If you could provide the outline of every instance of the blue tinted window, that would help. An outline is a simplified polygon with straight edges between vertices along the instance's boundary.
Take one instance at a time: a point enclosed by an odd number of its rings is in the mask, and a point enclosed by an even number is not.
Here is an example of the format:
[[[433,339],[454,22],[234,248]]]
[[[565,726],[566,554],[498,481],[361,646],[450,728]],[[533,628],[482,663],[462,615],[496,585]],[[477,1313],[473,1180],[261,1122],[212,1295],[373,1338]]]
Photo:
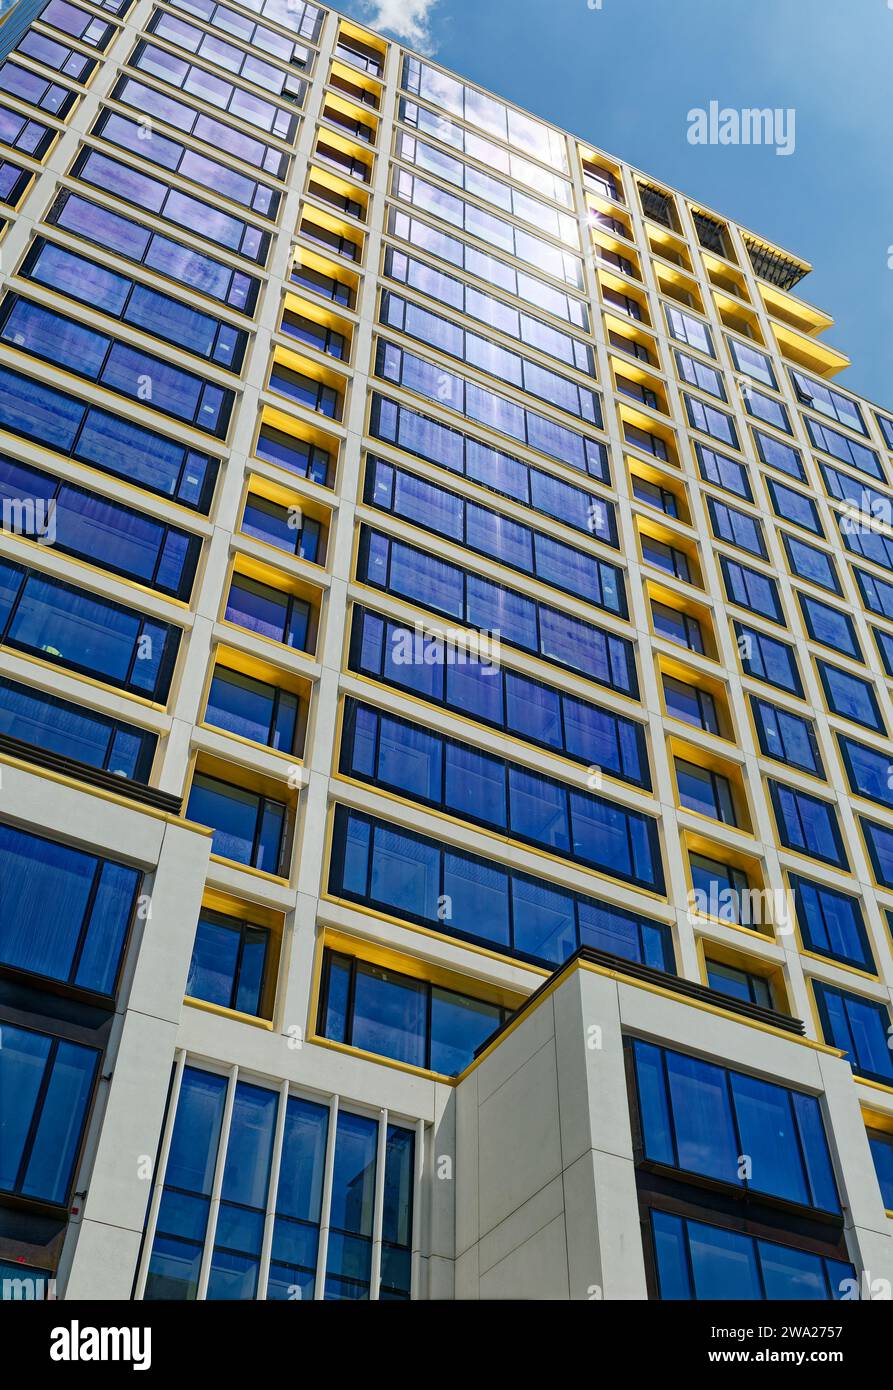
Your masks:
[[[653,599],[651,605],[654,626],[656,634],[691,650],[703,653],[705,649],[700,623],[694,618]]]
[[[286,806],[264,796],[198,773],[193,780],[185,818],[213,828],[212,849],[216,855],[277,875],[284,872],[283,846],[286,817]]]
[[[306,650],[309,636],[310,606],[306,601],[236,573],[232,581],[227,601],[226,619],[274,641],[302,650]]]
[[[204,909],[199,920],[185,992],[188,996],[251,1015],[260,1014],[269,943],[269,932],[263,928]]]
[[[0,960],[6,965],[106,995],[113,993],[140,877],[138,871],[0,824],[0,880],[3,884],[4,909],[0,923]]]
[[[876,628],[871,628],[886,674],[893,675],[893,635]]]
[[[889,754],[882,753],[838,732],[837,737],[845,765],[850,786],[853,793],[875,801],[884,806],[893,807],[893,788],[891,784],[891,759]]]
[[[774,370],[770,358],[747,343],[728,337],[727,342],[736,366],[742,372],[776,391],[778,388]]]
[[[794,892],[798,926],[806,949],[872,972],[876,969],[867,936],[859,900],[836,890],[796,875],[790,875],[790,882]]]
[[[735,448],[739,447],[737,433],[732,416],[700,400],[684,393],[684,399],[690,425],[695,428]]]
[[[751,703],[761,749],[766,756],[823,777],[824,771],[812,723],[806,719],[760,698],[751,695]]]
[[[860,822],[866,841],[866,845],[876,878],[881,885],[888,888],[893,887],[893,832],[886,826],[872,822],[861,816]]]
[[[148,1300],[184,1300],[196,1298],[227,1088],[226,1077],[186,1067],[183,1072],[152,1253],[143,1297]]]
[[[745,466],[733,459],[699,442],[695,442],[695,448],[702,479],[735,494],[747,501],[753,501],[753,496]]]
[[[888,1007],[882,1003],[838,989],[817,980],[812,980],[825,1039],[830,1045],[840,1048],[848,1058],[855,1073],[888,1085],[893,1084],[893,1054],[890,1049],[891,1021]]]
[[[197,537],[45,473],[0,455],[0,497],[9,502],[8,528],[44,544],[50,543],[60,550],[145,583],[182,599],[189,598],[201,542]]]
[[[738,824],[730,782],[720,774],[677,757],[674,763],[680,803],[685,808],[731,825]]]
[[[389,342],[379,341],[376,359],[376,374],[381,379],[414,391],[432,402],[448,407],[471,420],[490,425],[511,438],[590,476],[601,477],[606,467],[604,444],[524,408],[506,398],[477,385],[458,374],[449,372]],[[600,410],[592,423],[601,427]]]
[[[240,1081],[235,1088],[218,1216],[206,1297],[210,1300],[253,1299],[257,1289],[278,1098],[277,1092]]]
[[[467,937],[544,963],[559,964],[583,944],[675,974],[674,958],[669,928],[599,901],[560,889],[551,889],[525,875],[444,846],[338,806],[329,883],[331,892],[459,937]]]
[[[326,1037],[415,1066],[454,1076],[470,1064],[477,1048],[501,1025],[507,1013],[500,1006],[438,987],[358,959],[327,953],[324,996],[320,1011],[320,1030]]]
[[[124,258],[162,272],[170,278],[210,298],[247,313],[252,313],[260,285],[256,278],[231,268],[213,257],[145,228],[135,221],[70,192],[62,192],[47,215],[47,221],[57,225],[93,244],[116,252]]]
[[[411,798],[502,831],[596,867],[612,875],[663,892],[663,873],[655,820],[589,793],[570,792],[565,785],[499,759],[479,757],[473,767],[469,762],[469,751],[465,746],[350,700],[346,708],[340,765],[343,773],[395,789]],[[468,787],[476,786],[476,794],[469,797]]]
[[[785,625],[777,584],[773,578],[721,554],[720,560],[728,601],[748,609],[772,621]]]
[[[791,380],[798,399],[812,408],[864,434],[867,432],[860,408],[852,399],[799,371],[790,369]]]
[[[665,310],[670,333],[676,339],[713,357],[715,356],[711,334],[706,324],[693,316],[667,304]]]
[[[263,743],[279,751],[289,753],[294,750],[299,704],[298,697],[289,692],[218,664],[214,671],[205,714],[205,721],[254,742]]]
[[[0,67],[0,89],[41,110],[61,118],[67,114],[79,95],[70,88],[60,83],[53,82],[8,58]]]
[[[314,1297],[329,1115],[328,1107],[291,1095],[287,1102],[274,1225],[271,1262],[266,1296],[268,1300],[287,1301]]]
[[[830,710],[834,713],[882,733],[886,732],[873,684],[825,661],[817,661],[817,666]]]
[[[853,622],[849,615],[799,590],[797,594],[808,633],[811,639],[862,662],[863,658]]]
[[[377,1162],[378,1124],[372,1119],[342,1111],[338,1116],[332,1188],[329,1245],[325,1290],[326,1299],[367,1299],[370,1294],[374,1197]]]
[[[411,1131],[395,1125],[388,1125],[386,1133],[382,1229],[382,1241],[379,1300],[406,1301],[411,1297],[413,1200],[415,1180],[415,1134]]]
[[[852,518],[838,515],[837,520],[844,544],[848,550],[889,571],[893,569],[893,540],[882,532],[872,528],[871,523],[867,522],[863,525],[853,522]],[[889,503],[884,511],[889,514]]]
[[[267,424],[262,424],[255,451],[258,456],[302,477],[306,477],[323,487],[332,487],[330,455],[320,448],[274,428]]]
[[[513,308],[502,301],[393,248],[388,248],[385,260],[386,273],[391,279],[408,286],[447,306],[501,331],[514,338],[590,375],[594,375],[591,349],[572,335],[564,333],[529,315]],[[556,309],[562,296],[556,291]]]
[[[392,186],[394,196],[459,230],[465,230],[484,241],[489,245],[516,257],[540,272],[581,288],[580,261],[540,238],[437,187],[403,169],[394,171]]]
[[[0,679],[0,733],[138,782],[148,782],[157,742],[156,736],[125,723],[108,718],[77,705],[26,687],[6,679]]]
[[[864,571],[854,568],[854,572],[865,604],[869,611],[887,617],[893,617],[893,585]]]
[[[761,524],[757,519],[712,497],[707,497],[707,503],[711,518],[713,532],[717,539],[720,539],[765,559],[767,555]]]
[[[588,678],[631,694],[638,694],[632,644],[588,623],[534,601],[482,577],[468,574],[457,566],[363,526],[357,568],[358,579],[486,631],[498,631],[503,641],[584,673]]]
[[[849,865],[838,827],[836,812],[832,804],[789,786],[770,780],[768,784],[780,840],[786,848],[832,864],[849,872]]]
[[[291,507],[281,505],[268,500],[253,493],[249,493],[244,509],[240,529],[245,533],[312,563],[322,563],[324,556],[324,532],[321,523]]]
[[[389,291],[382,294],[379,318],[381,323],[401,331],[409,337],[436,348],[467,365],[476,367],[503,382],[597,426],[602,423],[599,397],[595,392],[558,373],[545,368],[518,353],[503,347],[494,340],[463,329],[452,320],[433,313]]]
[[[817,535],[823,535],[823,530],[816,506],[810,497],[771,478],[766,478],[766,484],[776,515],[802,527]]]
[[[148,619],[129,609],[12,565],[0,564],[0,641],[116,685],[163,700],[168,692],[180,634],[178,629]]]
[[[797,1091],[638,1040],[633,1043],[645,1157],[666,1165],[804,1205],[835,1212],[840,1208],[817,1099]],[[740,1155],[750,1158],[745,1175]]]
[[[266,218],[275,218],[281,196],[264,182],[251,178],[228,165],[190,148],[156,131],[149,143],[143,137],[144,125],[113,111],[103,111],[91,131],[109,142],[167,170],[176,171],[198,185],[217,193]],[[155,97],[141,100],[141,93],[151,90],[137,84],[122,88],[129,96],[128,104],[137,105],[153,114],[170,115]],[[223,149],[230,138],[230,128],[208,119],[202,131],[208,143],[213,139],[215,148]],[[257,147],[260,142],[250,141],[244,153],[255,160],[264,154]]]
[[[271,235],[243,220],[132,168],[96,150],[83,150],[72,169],[72,175],[137,207],[142,207],[185,231],[195,233],[210,242],[241,255],[257,264],[265,264]]]
[[[28,278],[52,287],[68,297],[81,301],[153,335],[233,370],[239,370],[247,343],[247,334],[203,312],[127,277],[108,270],[94,261],[38,238],[20,272]]]
[[[0,369],[0,421],[4,428],[119,477],[203,511],[208,510],[216,476],[217,460],[181,445],[151,431],[92,406],[86,407],[73,397],[5,369]]]
[[[760,926],[751,920],[752,903],[749,893],[750,885],[746,874],[739,869],[693,852],[688,855],[695,903],[699,912],[737,925]]]
[[[765,1009],[772,1009],[774,1005],[773,994],[770,980],[766,977],[707,958],[705,962],[707,981],[710,987],[718,992]]]
[[[15,296],[6,296],[0,338],[26,352],[146,404],[150,408],[175,417],[219,437],[224,437],[235,396],[201,377],[82,325],[71,319]]]
[[[3,1046],[0,1050],[0,1093],[3,1097],[3,1144],[0,1150],[0,1191],[62,1207],[68,1200],[100,1055],[95,1049],[3,1022]]]
[[[881,481],[885,481],[884,474],[879,458],[875,450],[808,416],[804,416],[805,422],[814,446],[818,449],[823,450],[842,462],[850,464],[860,471]]]
[[[661,1300],[736,1300],[749,1301],[804,1300],[835,1301],[852,1296],[849,1291],[855,1284],[855,1271],[851,1265],[788,1246],[652,1209],[651,1224]]]
[[[603,608],[626,615],[623,574],[618,568],[497,513],[469,501],[383,461],[371,457],[367,460],[365,501],[439,534],[446,535],[467,547]]]
[[[802,482],[806,482],[806,476],[799,451],[789,444],[754,428],[752,432],[759,457],[764,463],[777,469]]]
[[[782,537],[792,571],[799,577],[837,594],[842,593],[834,562],[830,554],[794,536],[784,533]]]
[[[780,402],[765,395],[761,392],[749,388],[743,392],[745,405],[750,415],[789,434],[792,433],[789,416],[786,407]]]
[[[803,690],[793,649],[787,644],[737,622],[734,624],[741,663],[745,674],[767,682],[802,698]]]
[[[54,139],[54,133],[47,125],[28,118],[4,104],[0,104],[0,139],[8,146],[30,155],[36,159],[41,159]]]
[[[421,639],[416,631],[359,607],[355,611],[350,660],[351,668],[510,732],[517,736],[560,752],[589,766],[597,765],[610,774],[642,786],[651,786],[643,728],[637,722],[555,690],[538,681],[446,646],[440,638]]]
[[[885,1132],[869,1129],[868,1136],[884,1206],[888,1212],[893,1211],[893,1136]]]
[[[460,473],[496,492],[520,501],[579,530],[589,533],[613,546],[618,544],[612,503],[480,442],[467,435],[374,393],[372,400],[370,431],[374,437],[396,444],[405,451],[427,460],[453,473]],[[610,482],[606,456],[603,465],[592,474],[601,482]]]

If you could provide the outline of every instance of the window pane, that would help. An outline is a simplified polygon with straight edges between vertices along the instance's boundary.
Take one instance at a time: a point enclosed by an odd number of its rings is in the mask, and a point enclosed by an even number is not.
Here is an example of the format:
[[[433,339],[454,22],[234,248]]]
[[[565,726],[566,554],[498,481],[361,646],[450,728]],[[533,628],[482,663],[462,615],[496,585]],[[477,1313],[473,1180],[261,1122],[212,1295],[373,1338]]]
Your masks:
[[[500,1026],[503,1011],[498,1006],[435,987],[431,992],[431,1069],[449,1076],[456,1075],[472,1062],[475,1050]]]

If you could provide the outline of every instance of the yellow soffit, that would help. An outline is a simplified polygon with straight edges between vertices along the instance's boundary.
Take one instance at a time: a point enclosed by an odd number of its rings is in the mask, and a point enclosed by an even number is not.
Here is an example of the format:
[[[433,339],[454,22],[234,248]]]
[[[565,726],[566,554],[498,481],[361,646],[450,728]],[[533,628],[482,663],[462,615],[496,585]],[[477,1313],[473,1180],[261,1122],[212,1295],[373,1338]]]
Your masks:
[[[842,352],[825,343],[779,323],[773,320],[772,325],[778,347],[783,356],[812,371],[822,378],[832,377],[850,365],[850,359]]]

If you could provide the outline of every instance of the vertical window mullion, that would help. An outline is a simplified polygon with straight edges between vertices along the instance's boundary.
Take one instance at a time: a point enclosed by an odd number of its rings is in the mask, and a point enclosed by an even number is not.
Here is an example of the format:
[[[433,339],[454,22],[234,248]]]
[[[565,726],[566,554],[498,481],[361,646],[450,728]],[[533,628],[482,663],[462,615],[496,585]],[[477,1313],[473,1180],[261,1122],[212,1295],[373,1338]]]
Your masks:
[[[259,1263],[256,1300],[265,1301],[268,1280],[275,1220],[276,1205],[289,1091],[289,1080],[285,1077],[280,1084],[277,1117],[273,1143],[264,1226]]]
[[[319,1233],[317,1264],[314,1299],[320,1302],[324,1297],[332,1196],[335,1147],[339,1108],[339,1095],[333,1095],[329,1102],[329,1115]]]
[[[425,1048],[424,1052],[426,1069],[430,1071],[433,1043],[432,1031],[433,1013],[433,987],[431,983],[426,983],[425,1025]]]
[[[281,700],[281,690],[277,686],[274,691],[270,720],[267,737],[268,746],[272,747],[272,743],[278,724]]]
[[[690,1293],[692,1299],[696,1299],[696,1289],[693,1264],[691,1256],[690,1243],[690,1234],[688,1220],[682,1217],[684,1241],[683,1239],[687,1275]]]
[[[246,937],[246,924],[243,920],[239,925],[239,943],[230,994],[230,1008],[235,1009],[238,995],[238,986],[241,973]]]
[[[676,1128],[674,1108],[672,1104],[666,1050],[662,1047],[660,1050],[663,1085],[670,1128],[670,1135],[674,1160],[674,1167],[680,1167],[678,1142]]]
[[[802,1173],[805,1185],[812,1203],[817,1205],[808,1161],[798,1113],[794,1104],[793,1092],[787,1091],[787,1098],[788,1110],[797,1148]],[[822,1129],[826,1129],[825,1121],[821,1113],[821,1105],[819,1102],[820,1122]],[[836,1174],[832,1174],[836,1186],[837,1183]]]
[[[383,1221],[388,1114],[387,1107],[380,1110],[377,1144],[374,1203],[373,1208],[373,1226],[371,1248],[370,1300],[377,1301],[379,1297],[381,1277],[381,1264]]]
[[[731,1081],[731,1074],[728,1069],[722,1068],[729,1107],[733,1125],[735,1141],[739,1163],[742,1157],[747,1157],[744,1153],[743,1144],[734,1093]],[[750,1191],[750,1179],[739,1179],[746,1191]]]
[[[239,1069],[237,1064],[230,1069],[215,1168],[210,1197],[205,1241],[196,1293],[196,1301],[205,1301],[207,1292],[217,1224],[235,1095]]]
[[[252,855],[251,862],[253,868],[257,866],[258,854],[266,800],[266,796],[260,795],[258,801],[255,824],[255,828],[252,846]],[[278,872],[279,865],[278,861],[276,867]]]
[[[422,1242],[425,1232],[422,1219],[422,1188],[425,1159],[425,1121],[420,1118],[416,1120],[412,1207],[412,1222],[410,1234],[411,1268],[410,1299],[414,1300],[419,1298],[421,1294],[420,1284],[421,1278]]]
[[[136,640],[133,642],[124,683],[126,689],[130,689],[132,684],[134,671],[140,645],[148,619],[144,614],[140,622],[139,629],[137,633]]]
[[[77,941],[68,976],[68,983],[74,983],[77,972],[83,952],[90,921],[95,904],[104,863],[103,859],[97,859],[81,922],[78,932]]]
[[[357,957],[353,955],[350,959],[347,999],[345,1009],[345,1045],[352,1045],[356,1001]]]
[[[28,578],[28,572],[23,570],[19,582],[19,586],[9,612],[6,623],[0,635],[0,641],[6,641],[21,602]]]
[[[43,1110],[53,1073],[59,1046],[59,1037],[53,1037],[48,1051],[29,1124],[13,1186],[13,1192],[19,1192],[24,1182],[30,1162],[35,1141],[40,1125]]]
[[[754,1260],[757,1272],[762,1297],[762,1301],[769,1301],[766,1288],[762,1265],[762,1258],[758,1241],[755,1237],[751,1237]],[[824,1260],[822,1264],[824,1267]]]
[[[148,1212],[141,1260],[133,1296],[134,1300],[142,1300],[147,1279],[161,1202],[163,1197],[164,1181],[179,1102],[183,1074],[186,1063],[186,1050],[179,1050],[175,1055],[174,1071],[168,1104],[168,1110],[160,1148],[154,1186]]]

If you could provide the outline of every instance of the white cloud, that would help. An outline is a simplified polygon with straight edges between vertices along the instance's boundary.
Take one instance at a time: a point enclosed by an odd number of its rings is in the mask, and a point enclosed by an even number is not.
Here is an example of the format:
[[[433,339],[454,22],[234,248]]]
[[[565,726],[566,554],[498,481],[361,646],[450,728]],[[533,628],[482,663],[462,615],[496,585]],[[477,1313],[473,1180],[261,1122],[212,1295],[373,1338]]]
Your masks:
[[[364,9],[369,12],[368,22],[370,27],[388,31],[420,51],[430,52],[433,45],[429,27],[429,15],[438,0],[363,0]]]

